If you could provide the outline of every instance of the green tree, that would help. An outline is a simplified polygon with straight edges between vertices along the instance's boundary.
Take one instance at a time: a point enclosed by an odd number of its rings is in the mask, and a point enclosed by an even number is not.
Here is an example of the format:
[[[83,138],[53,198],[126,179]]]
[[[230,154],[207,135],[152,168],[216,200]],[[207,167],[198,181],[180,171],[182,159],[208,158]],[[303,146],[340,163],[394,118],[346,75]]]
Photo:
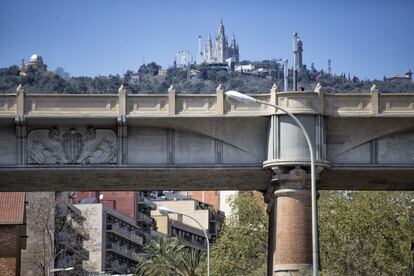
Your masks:
[[[149,241],[144,247],[144,255],[139,260],[136,273],[137,276],[156,276],[163,275],[167,276],[171,275],[178,276],[201,276],[201,266],[205,257],[204,252],[181,245],[176,238],[162,237],[158,237]]]
[[[404,192],[331,192],[323,191],[319,200],[321,268],[329,275],[409,275],[411,269],[410,236],[412,229],[408,217],[408,211],[414,197],[414,193]]]
[[[174,267],[175,259],[179,253],[185,246],[181,245],[177,239],[164,237],[158,237],[151,240],[144,246],[145,255],[139,259],[136,275],[154,276],[163,275],[174,275],[175,268]]]
[[[244,192],[236,195],[230,199],[233,215],[229,217],[220,232],[218,239],[214,242],[211,252],[211,263],[212,275],[266,275],[267,246],[268,218],[266,213],[262,195],[255,192]]]
[[[201,276],[204,271],[206,266],[204,260],[205,262],[205,252],[189,247],[184,247],[179,253],[174,263],[175,268],[178,275],[183,276]]]

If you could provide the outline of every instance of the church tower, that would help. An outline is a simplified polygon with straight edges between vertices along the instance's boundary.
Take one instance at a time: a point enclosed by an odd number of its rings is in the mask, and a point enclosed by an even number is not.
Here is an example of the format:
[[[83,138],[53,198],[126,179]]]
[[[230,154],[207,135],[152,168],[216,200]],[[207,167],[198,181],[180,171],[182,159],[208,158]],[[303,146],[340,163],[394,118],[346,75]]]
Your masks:
[[[208,38],[208,39],[205,49],[204,54],[204,58],[206,63],[210,63],[212,62],[208,62],[212,60],[212,52],[213,50],[212,45],[211,36],[209,33]]]
[[[209,64],[216,63],[226,63],[227,58],[233,58],[238,64],[239,60],[239,48],[236,41],[234,34],[232,39],[231,46],[229,47],[227,38],[226,38],[224,25],[222,20],[221,20],[215,42],[215,45],[213,46],[211,41],[211,37],[209,34],[207,43],[205,49],[204,59],[205,63]]]
[[[225,58],[227,55],[227,53],[226,52],[228,47],[227,42],[225,35],[224,24],[223,26],[223,21],[221,20],[218,32],[218,36],[216,38],[216,62],[219,63],[223,63],[225,62]]]
[[[230,57],[234,57],[236,63],[240,62],[239,61],[239,53],[238,46],[236,42],[236,39],[234,34],[233,32],[232,42],[230,48],[230,54],[229,52]]]

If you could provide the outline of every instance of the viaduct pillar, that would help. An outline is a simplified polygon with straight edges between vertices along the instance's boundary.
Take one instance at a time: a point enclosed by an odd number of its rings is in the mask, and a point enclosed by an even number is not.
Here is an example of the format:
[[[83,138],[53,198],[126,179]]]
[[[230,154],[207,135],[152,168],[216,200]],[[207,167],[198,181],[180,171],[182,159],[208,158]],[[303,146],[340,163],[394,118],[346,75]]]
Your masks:
[[[269,215],[269,230],[268,275],[286,276],[307,275],[311,275],[312,263],[311,220],[311,205],[310,174],[304,169],[298,166],[290,170],[281,171],[280,168],[276,169],[271,186],[266,197],[268,204],[267,210]]]
[[[265,195],[269,217],[268,276],[295,276],[312,275],[312,237],[311,186],[310,161],[309,149],[304,136],[299,127],[285,114],[273,115],[270,121],[268,147],[268,160],[264,162],[264,167],[272,170],[272,181],[269,185]],[[323,120],[323,116],[316,114],[298,114],[297,116],[306,129],[315,148],[316,166],[316,174],[320,173],[324,167],[329,166],[325,158],[325,150]]]

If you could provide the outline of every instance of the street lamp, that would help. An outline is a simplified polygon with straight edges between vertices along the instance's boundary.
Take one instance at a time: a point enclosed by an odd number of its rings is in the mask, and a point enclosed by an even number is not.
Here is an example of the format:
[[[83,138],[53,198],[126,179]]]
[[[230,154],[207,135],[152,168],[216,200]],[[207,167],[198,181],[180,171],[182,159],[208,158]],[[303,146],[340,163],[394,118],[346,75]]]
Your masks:
[[[210,276],[210,252],[209,239],[207,233],[198,221],[192,217],[186,214],[176,212],[166,207],[159,206],[161,207],[158,207],[159,212],[163,215],[175,214],[184,216],[189,218],[193,220],[200,228],[203,232],[206,239],[207,247],[207,276]]]
[[[315,152],[308,134],[302,123],[297,119],[297,117],[287,110],[277,105],[268,103],[254,98],[236,91],[228,91],[224,93],[229,101],[236,104],[239,102],[247,104],[252,103],[258,103],[274,107],[281,110],[291,117],[296,123],[299,127],[303,133],[306,139],[309,148],[311,164],[311,194],[312,234],[312,255],[313,275],[316,276],[318,275],[319,258],[318,253],[318,235],[317,231],[318,227],[317,212],[317,205],[315,173],[315,162],[314,160]]]
[[[51,274],[49,273],[60,272],[69,271],[74,270],[74,267],[70,267],[66,268],[50,268],[48,271],[49,276]]]

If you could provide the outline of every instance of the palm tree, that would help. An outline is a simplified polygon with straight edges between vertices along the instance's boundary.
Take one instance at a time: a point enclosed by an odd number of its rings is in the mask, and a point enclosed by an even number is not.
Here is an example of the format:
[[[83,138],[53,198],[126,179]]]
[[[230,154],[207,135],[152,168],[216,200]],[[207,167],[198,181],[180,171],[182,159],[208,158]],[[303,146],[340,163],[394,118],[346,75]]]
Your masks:
[[[201,263],[202,265],[204,258],[205,260],[205,252],[198,250],[194,248],[187,247],[185,248],[179,252],[179,254],[175,263],[175,267],[179,276],[200,276],[202,272],[201,271]]]
[[[184,246],[180,244],[178,240],[174,238],[162,237],[158,237],[151,240],[144,246],[144,250],[145,254],[139,260],[136,273],[137,276],[153,276],[166,275],[164,276],[176,275],[175,269],[175,265],[176,259],[182,249],[183,250]]]
[[[145,254],[140,257],[135,276],[157,276],[161,275],[166,276],[201,276],[200,266],[205,257],[205,253],[196,249],[182,246],[176,238],[162,237],[157,237],[157,238],[150,240],[144,247]]]

